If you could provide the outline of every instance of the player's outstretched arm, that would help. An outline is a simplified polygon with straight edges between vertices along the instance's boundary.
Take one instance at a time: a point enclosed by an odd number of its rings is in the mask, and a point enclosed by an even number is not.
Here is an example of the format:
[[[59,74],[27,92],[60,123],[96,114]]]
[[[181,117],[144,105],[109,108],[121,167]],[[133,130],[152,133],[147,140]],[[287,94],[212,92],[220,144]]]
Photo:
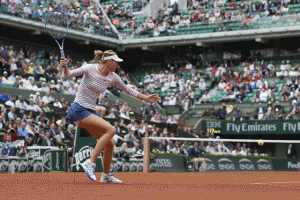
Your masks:
[[[156,96],[155,94],[149,95],[144,95],[140,93],[136,90],[129,87],[123,82],[119,76],[115,74],[115,83],[117,87],[127,94],[139,99],[144,100],[151,103],[155,103],[159,101],[160,101],[160,97]]]
[[[140,93],[139,93],[137,97],[139,99],[144,100],[151,103],[155,103],[159,101],[160,101],[160,97],[159,97],[154,94],[148,95],[144,95]]]
[[[84,65],[81,67],[73,70],[69,70],[67,66],[68,66],[68,62],[66,58],[61,58],[60,63],[60,64],[63,68],[65,77],[67,78],[71,78],[74,77],[79,76],[87,72],[88,68],[91,65]]]

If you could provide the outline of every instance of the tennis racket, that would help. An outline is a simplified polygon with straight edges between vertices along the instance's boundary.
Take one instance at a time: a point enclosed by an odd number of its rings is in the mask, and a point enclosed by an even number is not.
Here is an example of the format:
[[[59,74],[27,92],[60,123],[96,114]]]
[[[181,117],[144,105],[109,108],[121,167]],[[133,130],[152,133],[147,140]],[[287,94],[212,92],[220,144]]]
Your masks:
[[[63,49],[64,41],[68,31],[69,27],[69,23],[67,15],[65,14],[57,8],[47,13],[47,14],[45,17],[45,27],[49,34],[54,38],[60,49],[61,55],[61,57],[65,58],[64,50]],[[58,40],[62,40],[62,44],[59,43]]]

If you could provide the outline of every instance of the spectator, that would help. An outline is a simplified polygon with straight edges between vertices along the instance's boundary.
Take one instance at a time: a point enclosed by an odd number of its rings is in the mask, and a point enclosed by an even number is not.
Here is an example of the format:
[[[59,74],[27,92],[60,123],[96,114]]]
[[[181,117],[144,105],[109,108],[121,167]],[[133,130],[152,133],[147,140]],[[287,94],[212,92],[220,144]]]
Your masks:
[[[0,100],[5,102],[9,100],[10,96],[10,92],[7,91],[6,93],[1,95],[0,98]]]
[[[5,105],[12,107],[16,107],[12,97],[10,97],[8,101],[5,102]]]
[[[6,139],[5,146],[2,150],[2,155],[11,156],[16,156],[16,152],[17,153],[15,148],[14,147],[10,147],[10,146],[12,143],[12,139],[11,135],[7,135]]]
[[[263,119],[264,115],[265,115],[266,111],[264,107],[263,108],[261,103],[259,103],[259,106],[256,110],[256,114],[255,115],[258,120],[259,120]]]
[[[19,95],[18,100],[17,99],[15,106],[16,104],[16,108],[18,108],[22,111],[19,112],[23,113],[26,109],[27,111],[27,107],[29,105],[25,102],[23,97],[21,96],[23,95]]]
[[[168,145],[167,146],[167,152],[174,153],[176,153],[176,149],[177,150],[172,140],[170,140]]]
[[[190,148],[188,152],[189,157],[194,163],[195,170],[198,170],[198,163],[201,162],[202,164],[199,170],[201,171],[205,171],[206,169],[206,162],[207,160],[204,155],[203,152],[199,147],[199,146],[198,142],[195,142],[193,147]]]
[[[290,112],[287,112],[287,117],[286,115],[285,120],[292,120],[293,118],[293,117]]]
[[[30,140],[28,132],[26,128],[26,123],[22,122],[20,129],[19,127],[17,131],[19,136],[24,136],[27,143],[28,144],[29,144],[29,140]]]
[[[55,146],[53,139],[51,135],[50,131],[46,131],[45,137],[44,138],[41,144],[41,146]]]
[[[16,116],[15,111],[15,107],[11,107],[10,111],[7,116],[8,116],[9,119],[14,120],[15,118],[15,114]]]
[[[49,103],[47,104],[52,103],[54,102],[54,100],[52,96],[51,96],[49,92],[48,93],[47,91],[46,96],[43,97],[41,101],[44,103]]]
[[[207,91],[206,91],[204,95],[203,95],[201,99],[201,103],[209,103],[210,101],[210,96]]]
[[[6,139],[8,135],[10,136],[12,140],[11,141],[13,142],[17,140],[19,136],[17,132],[14,128],[13,128],[9,129],[9,130],[4,137],[3,140],[5,142],[8,140]]]
[[[235,114],[237,118],[239,118],[243,112],[240,108],[240,106],[238,106],[236,111]]]
[[[289,144],[286,152],[286,158],[296,158],[297,154],[297,150],[295,145],[293,144]]]
[[[213,149],[212,142],[209,141],[207,147],[206,145],[205,152],[207,153],[211,153],[211,152]]]
[[[174,117],[175,116],[171,116],[167,121],[166,123],[169,124],[177,124],[177,122]]]
[[[27,109],[28,111],[39,112],[42,110],[39,106],[33,103],[33,100],[30,100],[30,103],[27,107]]]

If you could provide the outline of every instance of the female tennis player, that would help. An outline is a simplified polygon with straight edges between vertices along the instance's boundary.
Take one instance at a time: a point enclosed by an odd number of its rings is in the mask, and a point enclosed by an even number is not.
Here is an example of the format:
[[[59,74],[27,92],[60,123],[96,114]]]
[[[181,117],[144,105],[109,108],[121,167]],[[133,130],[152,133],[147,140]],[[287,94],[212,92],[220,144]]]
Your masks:
[[[100,94],[102,93],[113,83],[124,92],[134,97],[148,102],[155,103],[161,99],[154,95],[144,95],[133,89],[128,87],[115,72],[116,68],[119,67],[118,63],[123,61],[114,51],[110,50],[104,52],[97,50],[95,53],[95,57],[91,64],[86,64],[79,68],[72,70],[68,70],[68,64],[67,59],[61,58],[60,63],[63,68],[66,79],[67,78],[84,75],[80,84],[74,101],[69,109],[66,117],[69,122],[88,130],[88,132],[94,136],[98,141],[93,151],[91,158],[82,164],[81,164],[90,180],[96,181],[95,171],[97,158],[104,149],[103,162],[103,173],[99,182],[106,182],[119,183],[123,182],[114,177],[114,173],[110,173],[110,167],[113,155],[114,144],[112,140],[115,133],[115,128],[109,123],[101,118],[99,114],[96,111],[96,101]]]

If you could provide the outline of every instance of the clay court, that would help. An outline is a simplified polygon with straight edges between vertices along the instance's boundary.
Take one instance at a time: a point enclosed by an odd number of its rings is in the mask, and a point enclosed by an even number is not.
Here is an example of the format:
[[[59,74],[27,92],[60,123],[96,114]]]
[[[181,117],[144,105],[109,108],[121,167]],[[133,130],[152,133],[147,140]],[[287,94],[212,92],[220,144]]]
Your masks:
[[[120,184],[103,184],[91,181],[86,177],[85,173],[51,173],[31,173],[1,174],[0,189],[1,196],[0,199],[25,199],[29,200],[34,199],[112,199],[244,199],[273,199],[299,199],[300,191],[300,173],[296,172],[218,172],[196,173],[141,173],[137,172],[121,173],[116,173],[116,176],[126,183]],[[101,173],[95,174],[99,180]]]

